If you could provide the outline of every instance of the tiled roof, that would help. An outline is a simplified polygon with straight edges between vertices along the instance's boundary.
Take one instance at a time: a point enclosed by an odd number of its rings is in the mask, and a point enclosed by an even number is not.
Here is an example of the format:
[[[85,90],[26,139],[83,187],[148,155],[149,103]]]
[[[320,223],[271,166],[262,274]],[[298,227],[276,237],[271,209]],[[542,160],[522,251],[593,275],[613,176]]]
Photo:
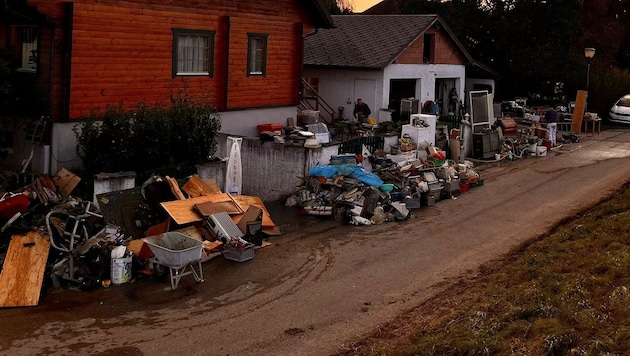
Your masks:
[[[336,28],[329,29],[320,29],[316,32],[307,36],[305,40],[304,65],[352,68],[381,69],[390,64],[417,38],[435,22],[440,20],[437,15],[337,15],[332,17]]]

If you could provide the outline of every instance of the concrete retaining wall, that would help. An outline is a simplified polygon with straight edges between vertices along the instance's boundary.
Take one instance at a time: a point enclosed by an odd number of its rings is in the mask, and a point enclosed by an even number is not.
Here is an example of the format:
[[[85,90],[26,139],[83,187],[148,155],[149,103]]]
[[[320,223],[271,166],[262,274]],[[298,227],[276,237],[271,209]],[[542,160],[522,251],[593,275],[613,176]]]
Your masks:
[[[275,201],[285,198],[295,191],[313,166],[328,164],[331,156],[338,153],[338,144],[331,144],[314,149],[294,146],[268,141],[262,141],[258,138],[244,137],[241,147],[242,176],[242,194],[260,197],[264,201]],[[216,156],[227,157],[227,135],[221,135],[219,142]],[[225,164],[223,172],[215,174],[223,174],[223,184],[219,186],[224,190],[225,174]]]

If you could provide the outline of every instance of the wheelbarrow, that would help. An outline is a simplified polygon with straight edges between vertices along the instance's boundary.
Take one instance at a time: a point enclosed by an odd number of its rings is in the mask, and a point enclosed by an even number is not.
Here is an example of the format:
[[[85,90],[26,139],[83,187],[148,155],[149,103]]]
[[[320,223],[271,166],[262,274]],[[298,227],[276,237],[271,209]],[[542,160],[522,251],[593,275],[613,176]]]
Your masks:
[[[202,259],[201,256],[203,243],[178,232],[169,232],[158,235],[144,238],[144,242],[147,244],[154,255],[149,261],[168,268],[172,290],[176,290],[181,279],[188,275],[192,275],[197,282],[203,282],[203,272],[201,264]]]

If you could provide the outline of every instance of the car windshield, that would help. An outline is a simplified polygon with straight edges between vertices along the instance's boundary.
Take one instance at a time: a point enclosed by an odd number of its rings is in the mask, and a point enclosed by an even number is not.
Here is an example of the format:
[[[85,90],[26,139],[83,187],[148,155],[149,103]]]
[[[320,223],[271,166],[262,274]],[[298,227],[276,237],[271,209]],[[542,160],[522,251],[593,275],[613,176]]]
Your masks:
[[[628,107],[630,107],[630,97],[623,97],[618,101],[617,106]]]

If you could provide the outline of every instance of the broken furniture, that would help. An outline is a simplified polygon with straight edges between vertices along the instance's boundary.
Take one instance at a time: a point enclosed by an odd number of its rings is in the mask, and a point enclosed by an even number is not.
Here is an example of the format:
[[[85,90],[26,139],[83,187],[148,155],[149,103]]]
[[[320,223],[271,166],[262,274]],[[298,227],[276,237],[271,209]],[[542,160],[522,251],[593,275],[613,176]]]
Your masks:
[[[94,221],[102,219],[102,216],[92,202],[78,201],[80,202],[69,202],[56,207],[46,214],[45,222],[50,242],[53,248],[68,255],[55,264],[53,268],[54,276],[61,276],[62,279],[82,285],[87,282],[85,278],[88,274],[77,277],[76,275],[80,266],[82,265],[82,258],[92,247],[100,243],[100,235],[106,228],[99,229],[99,225]],[[94,230],[98,230],[97,234],[90,234]]]
[[[178,232],[169,232],[158,235],[144,238],[144,242],[148,245],[155,257],[150,258],[150,262],[169,268],[170,281],[172,290],[176,290],[181,279],[188,275],[192,275],[197,282],[203,282],[203,270],[201,265],[202,259],[201,255],[203,243]],[[196,264],[197,270],[194,269]]]
[[[515,120],[510,118],[503,118],[499,120],[498,121],[499,127],[501,127],[503,136],[506,137],[516,137],[519,135],[518,130],[518,126]]]
[[[498,132],[494,131],[482,133],[474,133],[473,138],[473,157],[477,159],[485,159],[494,157],[495,154],[499,153],[500,147]]]
[[[585,132],[589,132],[589,124],[591,128],[591,132],[594,136],[595,132],[600,135],[601,127],[601,123],[602,119],[598,117],[596,113],[586,113],[583,119],[583,124],[582,131]]]

